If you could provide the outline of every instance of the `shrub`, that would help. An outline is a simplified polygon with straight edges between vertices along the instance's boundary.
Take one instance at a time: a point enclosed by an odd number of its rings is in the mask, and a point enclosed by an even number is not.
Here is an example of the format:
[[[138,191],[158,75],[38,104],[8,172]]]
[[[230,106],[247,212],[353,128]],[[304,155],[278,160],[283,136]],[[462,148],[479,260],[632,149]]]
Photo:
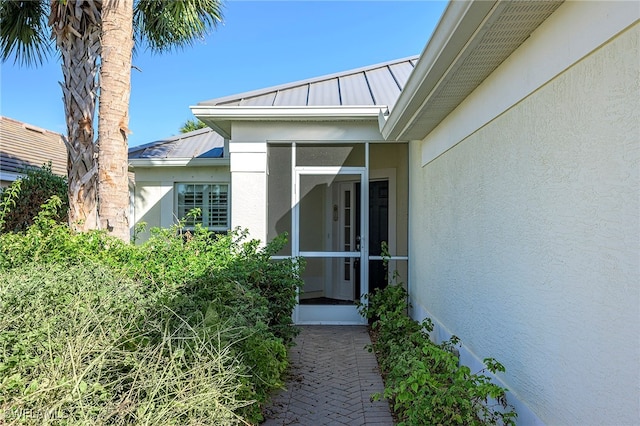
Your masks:
[[[198,324],[191,326],[174,315],[167,307],[157,306],[141,285],[99,265],[63,267],[53,264],[39,266],[31,264],[8,271],[0,271],[0,400],[6,420],[14,420],[19,424],[42,424],[47,418],[53,423],[65,422],[69,424],[191,424],[198,423],[231,424],[239,422],[234,411],[252,402],[237,399],[243,373],[242,365],[229,348],[220,345],[220,340]]]
[[[50,163],[39,168],[29,167],[22,170],[22,177],[0,192],[0,231],[9,232],[17,232],[26,230],[33,222],[35,217],[41,206],[55,194],[63,201],[54,218],[58,222],[63,223],[68,220],[68,207],[67,184],[66,178],[53,174]]]
[[[429,335],[434,329],[430,320],[419,323],[406,316],[407,300],[406,290],[401,285],[392,285],[368,295],[368,305],[361,305],[361,310],[366,317],[372,320],[372,330],[375,335],[371,349],[376,351],[385,379],[384,397],[389,398],[402,425],[431,424],[464,425],[515,424],[516,413],[507,405],[506,396],[507,390],[495,384],[484,374],[485,370],[472,374],[469,368],[459,364],[456,347],[460,340],[454,336],[449,340],[437,345],[431,341]],[[485,358],[486,370],[493,373],[505,371],[503,365],[491,358]]]
[[[290,316],[299,283],[297,260],[271,261],[270,257],[284,241],[280,239],[263,247],[239,231],[217,236],[200,227],[188,233],[179,226],[152,230],[151,239],[138,246],[124,243],[101,232],[75,233],[66,225],[58,224],[53,216],[61,201],[54,197],[35,218],[34,224],[24,232],[0,234],[0,407],[7,412],[63,413],[69,424],[109,423],[180,424],[230,424],[260,421],[260,405],[272,390],[283,385],[282,377],[287,365],[287,349],[296,333]]]

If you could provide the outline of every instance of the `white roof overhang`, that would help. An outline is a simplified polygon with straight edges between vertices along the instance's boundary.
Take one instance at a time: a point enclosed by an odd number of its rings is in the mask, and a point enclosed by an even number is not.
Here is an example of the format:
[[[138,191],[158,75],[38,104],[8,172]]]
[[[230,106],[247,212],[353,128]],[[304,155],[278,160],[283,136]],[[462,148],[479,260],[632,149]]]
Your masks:
[[[559,7],[561,0],[523,1],[497,0],[491,1],[451,1],[419,59],[392,111],[387,117],[380,116],[380,131],[386,140],[422,140],[430,132],[474,90],[512,53],[516,50],[545,19]]]
[[[254,106],[218,106],[196,105],[190,107],[193,114],[225,138],[231,138],[231,123],[235,121],[364,121],[377,121],[381,111],[387,110],[386,106],[375,105],[355,106]]]
[[[14,181],[21,177],[22,177],[22,175],[17,173],[7,172],[0,170],[0,180],[5,181]]]
[[[167,167],[185,167],[183,166],[195,167],[230,166],[229,158],[135,158],[133,159],[129,159],[129,167],[141,167],[164,166]]]

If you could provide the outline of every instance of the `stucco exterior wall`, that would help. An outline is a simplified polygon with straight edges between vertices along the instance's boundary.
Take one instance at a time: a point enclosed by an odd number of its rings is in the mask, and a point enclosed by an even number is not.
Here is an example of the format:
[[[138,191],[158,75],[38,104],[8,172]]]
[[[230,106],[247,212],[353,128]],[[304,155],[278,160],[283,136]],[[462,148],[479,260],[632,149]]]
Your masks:
[[[158,166],[151,168],[137,167],[134,174],[136,179],[134,201],[134,223],[147,222],[146,232],[140,233],[138,241],[145,241],[149,236],[149,229],[155,227],[169,227],[178,221],[175,215],[175,198],[174,189],[176,183],[190,182],[195,183],[230,183],[229,166],[179,167],[165,167]]]
[[[271,142],[286,141],[316,141],[320,142],[339,141],[383,141],[376,119],[369,121],[337,121],[315,122],[236,122],[232,123],[232,142],[235,143],[267,141]]]
[[[461,338],[467,363],[492,355],[506,366],[507,374],[500,376],[520,410],[522,424],[540,423],[570,425],[636,424],[640,418],[640,336],[637,331],[640,318],[640,189],[639,184],[640,110],[638,68],[640,31],[637,23],[582,59],[424,166],[423,156],[427,145],[439,143],[431,137],[410,143],[410,289],[415,317],[434,317],[441,337],[455,334]],[[451,132],[441,127],[434,135],[450,135],[457,123],[450,122]],[[464,109],[455,112],[464,121]]]
[[[232,226],[249,230],[250,237],[265,241],[274,235],[274,224],[268,224],[268,216],[267,195],[284,206],[283,200],[291,197],[290,183],[280,188],[272,186],[269,190],[267,177],[268,169],[268,142],[294,142],[298,141],[339,142],[377,140],[382,140],[376,120],[365,122],[256,122],[240,121],[232,123],[232,138],[229,144],[232,181]],[[290,161],[283,167],[290,167]]]
[[[263,242],[266,240],[266,222],[265,218],[267,209],[266,200],[266,174],[267,148],[266,141],[260,140],[246,140],[241,143],[230,141],[229,146],[231,179],[233,183],[231,190],[232,203],[231,208],[231,223],[233,228],[240,228],[248,231],[248,238],[257,239]]]

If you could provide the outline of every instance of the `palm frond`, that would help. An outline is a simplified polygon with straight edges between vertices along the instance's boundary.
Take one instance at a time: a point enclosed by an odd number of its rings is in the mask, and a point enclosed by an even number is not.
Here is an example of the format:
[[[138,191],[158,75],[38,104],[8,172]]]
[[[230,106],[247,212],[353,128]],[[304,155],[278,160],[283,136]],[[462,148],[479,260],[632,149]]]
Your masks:
[[[220,0],[164,0],[160,1],[148,0],[141,0],[136,3],[134,14],[134,26],[136,34],[136,42],[145,44],[153,51],[160,52],[191,45],[195,40],[203,38],[222,21],[222,4]]]
[[[24,65],[41,65],[52,51],[52,43],[49,36],[50,32],[47,22],[48,16],[48,1],[30,1],[0,0],[0,56],[3,62],[13,57],[15,62]]]

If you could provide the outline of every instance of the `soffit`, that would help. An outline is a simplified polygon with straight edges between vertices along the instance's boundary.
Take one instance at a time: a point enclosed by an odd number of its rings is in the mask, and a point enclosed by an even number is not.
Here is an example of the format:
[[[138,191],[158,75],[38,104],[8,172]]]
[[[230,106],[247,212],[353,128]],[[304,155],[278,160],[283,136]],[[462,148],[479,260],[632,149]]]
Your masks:
[[[420,94],[419,107],[410,107],[402,111],[398,108],[392,113],[383,130],[385,136],[397,139],[423,139],[432,130],[474,90],[508,57],[529,37],[531,33],[561,5],[563,1],[498,1],[482,20],[471,36],[461,48],[451,47],[452,41],[435,57],[421,57],[420,62],[427,61],[436,64],[439,59],[446,56],[454,58],[443,73],[434,73],[434,69],[443,67],[428,66],[426,75],[412,75],[410,79],[423,79],[415,93],[429,85],[429,89]],[[456,33],[469,29],[457,27],[452,33],[448,40],[455,40]],[[459,52],[447,52],[447,49],[459,49]],[[416,99],[411,99],[412,104],[416,106]]]

